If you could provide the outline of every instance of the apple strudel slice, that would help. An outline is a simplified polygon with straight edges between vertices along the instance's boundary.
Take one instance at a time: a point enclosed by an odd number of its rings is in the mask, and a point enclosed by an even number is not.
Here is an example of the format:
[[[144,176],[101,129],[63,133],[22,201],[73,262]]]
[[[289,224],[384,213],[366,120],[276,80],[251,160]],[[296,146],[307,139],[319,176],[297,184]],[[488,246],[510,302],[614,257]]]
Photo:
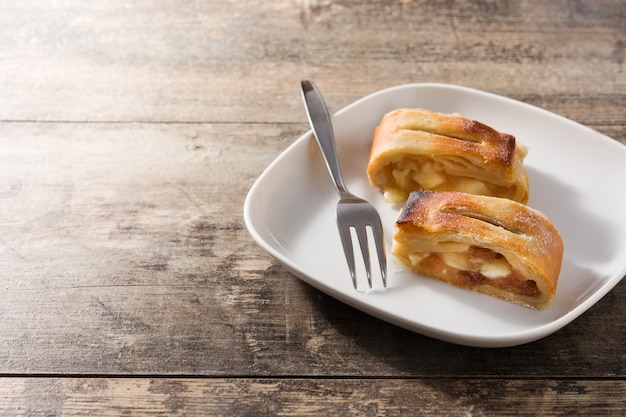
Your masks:
[[[528,307],[542,309],[550,305],[555,294],[563,255],[563,243],[558,231],[551,221],[543,214],[520,203],[507,199],[456,192],[419,191],[411,193],[396,222],[392,252],[404,266],[417,273],[442,280],[457,286],[496,297]]]
[[[528,201],[528,179],[522,163],[528,148],[517,142],[514,136],[501,133],[482,123],[454,114],[442,114],[423,109],[411,109],[403,108],[390,112],[384,116],[374,133],[367,170],[369,182],[383,192],[387,203],[403,203],[411,191],[420,190],[460,191],[475,194],[507,198],[523,203]]]

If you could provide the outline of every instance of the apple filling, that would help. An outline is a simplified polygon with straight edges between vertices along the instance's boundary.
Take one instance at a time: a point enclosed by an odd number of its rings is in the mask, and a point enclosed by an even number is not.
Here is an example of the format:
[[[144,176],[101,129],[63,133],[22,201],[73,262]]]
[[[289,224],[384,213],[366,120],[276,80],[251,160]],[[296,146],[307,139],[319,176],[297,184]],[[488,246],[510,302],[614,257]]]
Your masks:
[[[411,191],[424,189],[429,190],[452,191],[459,191],[472,194],[483,195],[502,195],[506,196],[513,195],[513,191],[510,186],[502,186],[486,181],[461,175],[461,173],[467,173],[468,167],[461,161],[448,160],[445,165],[440,161],[422,157],[403,158],[386,166],[386,175],[389,181],[383,181],[384,184],[388,184],[383,190],[385,200],[389,203],[401,203],[405,201]]]
[[[427,275],[444,279],[459,286],[470,289],[474,289],[481,286],[489,286],[504,291],[531,297],[539,296],[540,292],[535,281],[526,279],[520,272],[514,269],[504,256],[489,249],[474,247],[470,247],[463,251],[456,252],[412,253],[407,257],[415,269],[421,271]]]

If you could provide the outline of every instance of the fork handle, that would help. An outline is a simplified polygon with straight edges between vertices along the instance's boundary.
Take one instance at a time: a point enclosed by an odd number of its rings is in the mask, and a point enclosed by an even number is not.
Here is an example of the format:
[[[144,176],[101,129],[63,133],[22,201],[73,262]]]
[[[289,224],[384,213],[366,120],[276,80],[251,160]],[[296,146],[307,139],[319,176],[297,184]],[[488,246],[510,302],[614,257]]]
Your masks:
[[[307,115],[315,137],[320,147],[327,167],[331,175],[334,184],[340,195],[349,193],[343,181],[339,165],[331,119],[322,96],[317,87],[312,81],[301,81],[302,97],[307,111]]]

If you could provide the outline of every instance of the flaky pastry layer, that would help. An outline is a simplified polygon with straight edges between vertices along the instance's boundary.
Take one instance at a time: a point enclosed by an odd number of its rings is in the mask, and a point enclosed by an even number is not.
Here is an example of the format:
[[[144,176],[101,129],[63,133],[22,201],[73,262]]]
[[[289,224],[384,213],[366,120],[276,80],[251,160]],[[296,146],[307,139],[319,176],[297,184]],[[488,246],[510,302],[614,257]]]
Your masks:
[[[396,222],[392,252],[402,264],[412,271],[468,289],[493,296],[528,307],[542,309],[550,305],[555,295],[563,254],[563,243],[558,231],[551,221],[543,214],[522,204],[508,199],[457,192],[419,191],[411,193]]]
[[[374,134],[367,171],[369,182],[384,192],[388,202],[403,203],[411,191],[422,190],[460,191],[475,194],[507,198],[526,204],[528,197],[528,179],[522,163],[528,151],[526,147],[518,143],[513,135],[501,133],[482,123],[454,114],[442,114],[423,109],[397,109],[384,116]]]

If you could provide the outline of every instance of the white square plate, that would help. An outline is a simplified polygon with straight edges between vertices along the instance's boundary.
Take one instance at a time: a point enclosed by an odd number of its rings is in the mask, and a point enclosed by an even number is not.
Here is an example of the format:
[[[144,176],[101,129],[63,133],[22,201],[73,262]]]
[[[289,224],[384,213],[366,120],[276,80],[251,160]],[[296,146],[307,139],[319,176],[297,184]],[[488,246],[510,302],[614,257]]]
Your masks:
[[[302,280],[333,297],[371,315],[415,332],[453,343],[483,347],[507,347],[530,342],[551,334],[569,323],[596,303],[626,275],[626,194],[622,188],[626,176],[626,147],[614,140],[575,122],[522,102],[469,88],[442,84],[411,84],[385,89],[361,99],[336,113],[333,119],[339,157],[346,185],[353,193],[370,201],[379,210],[385,230],[389,269],[387,289],[383,289],[378,274],[373,276],[374,288],[368,291],[363,270],[358,270],[359,290],[353,290],[335,222],[337,196],[311,131],[300,137],[265,170],[250,190],[244,205],[244,216],[248,230],[259,245]],[[512,134],[530,148],[525,164],[530,184],[529,205],[550,217],[563,237],[565,248],[562,268],[554,301],[547,310],[537,311],[462,289],[404,270],[390,253],[391,241],[398,208],[385,203],[379,191],[370,186],[365,173],[374,129],[386,113],[399,107],[421,107],[444,113],[458,113],[489,125],[500,131]]]

